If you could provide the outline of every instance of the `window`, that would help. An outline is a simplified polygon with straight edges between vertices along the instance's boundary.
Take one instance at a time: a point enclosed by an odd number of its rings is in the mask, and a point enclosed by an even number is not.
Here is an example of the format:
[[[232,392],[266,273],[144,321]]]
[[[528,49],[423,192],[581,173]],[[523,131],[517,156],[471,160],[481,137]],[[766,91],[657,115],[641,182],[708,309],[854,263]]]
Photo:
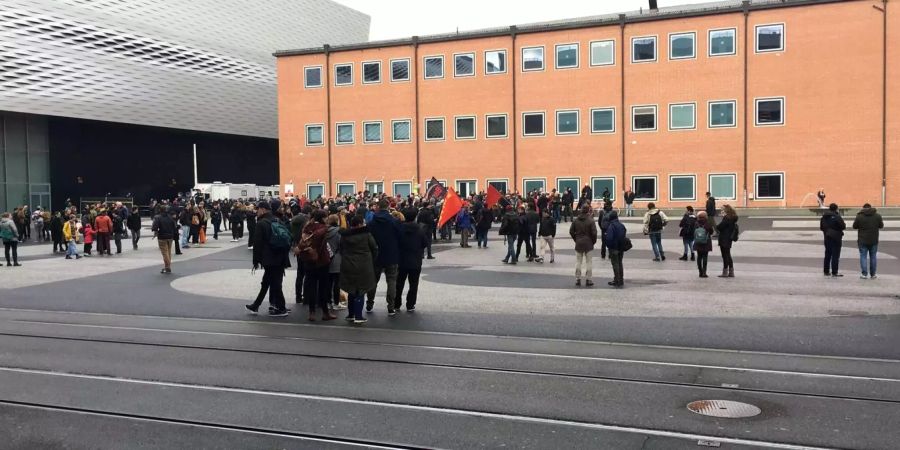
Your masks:
[[[395,60],[391,61],[391,82],[402,81],[409,81],[410,77],[410,73],[409,66],[410,62],[409,59],[403,59],[399,60]]]
[[[593,200],[603,200],[603,191],[608,190],[610,194],[610,201],[616,201],[615,177],[595,177],[591,179],[591,185],[593,193]]]
[[[613,65],[615,61],[615,41],[611,40],[605,40],[603,41],[596,41],[590,43],[591,66],[596,66]]]
[[[736,29],[732,28],[733,29],[709,30],[709,56],[735,55],[735,51]]]
[[[475,72],[475,53],[466,53],[464,54],[458,54],[454,55],[455,66],[454,77],[463,77],[474,76]]]
[[[384,192],[384,187],[383,182],[365,182],[365,190],[372,194],[380,194]]]
[[[573,44],[564,44],[556,45],[556,69],[575,68],[579,67],[578,60],[579,44],[575,43]]]
[[[493,187],[500,193],[505,195],[508,187],[508,180],[487,180],[488,185]]]
[[[695,41],[696,35],[693,31],[688,33],[669,34],[669,59],[689,59],[695,57]]]
[[[411,193],[411,183],[407,182],[392,182],[393,194],[395,196],[408,197]]]
[[[321,184],[311,184],[307,186],[307,199],[314,200],[324,196],[325,194],[325,186]]]
[[[600,109],[595,109],[591,110],[591,133],[611,133],[615,131],[615,108],[602,108]]]
[[[381,81],[381,61],[376,61],[374,62],[366,62],[362,63],[363,77],[363,83],[377,83]]]
[[[507,70],[507,57],[506,50],[485,51],[485,73],[490,75],[491,74],[505,73]]]
[[[524,179],[523,182],[524,192],[527,194],[537,191],[539,192],[543,192],[545,188],[546,183],[545,179]]]
[[[556,188],[558,192],[566,192],[566,189],[571,188],[572,192],[576,194],[580,192],[581,185],[580,184],[580,178],[557,178]]]
[[[347,144],[354,144],[354,123],[337,123],[336,126],[336,142],[338,145]]]
[[[544,47],[524,47],[522,50],[522,71],[538,71],[544,69]]]
[[[476,120],[474,116],[469,117],[455,117],[455,138],[458,140],[471,139],[475,139],[476,135],[475,124]]]
[[[655,131],[657,127],[656,123],[657,107],[655,106],[634,106],[632,109],[632,131]]]
[[[364,144],[382,143],[382,122],[378,121],[379,122],[363,122],[364,132]]]
[[[523,113],[523,136],[540,136],[544,135],[544,113],[539,112],[537,113]]]
[[[756,199],[784,199],[783,184],[783,173],[760,173],[755,174],[756,182]]]
[[[708,190],[714,198],[721,200],[736,200],[736,175],[732,174],[708,174]]]
[[[426,79],[437,78],[443,78],[444,74],[444,60],[443,56],[430,56],[424,58],[424,62],[425,70],[424,76]]]
[[[351,85],[353,81],[353,68],[352,64],[340,64],[335,66],[335,86],[347,85]]]
[[[760,25],[756,26],[756,52],[767,52],[780,51],[784,50],[784,24],[774,24],[770,25]]]
[[[306,146],[320,146],[324,144],[323,125],[306,125]]]
[[[669,107],[669,126],[670,130],[687,129],[695,129],[695,103],[686,103],[684,104],[671,104]]]
[[[411,142],[411,120],[393,120],[392,123],[392,142]]]
[[[503,138],[507,137],[507,115],[503,114],[504,115],[490,115],[486,116],[486,138]]]
[[[634,63],[656,61],[656,45],[657,39],[654,35],[649,37],[638,37],[632,38],[632,62]]]
[[[780,125],[784,124],[783,104],[785,100],[782,98],[764,98],[755,100],[756,106],[756,118],[755,123],[757,126]]]
[[[443,140],[445,139],[444,132],[444,119],[440,118],[435,118],[431,119],[425,119],[426,137],[425,136],[426,141]]]
[[[736,124],[735,112],[736,108],[736,101],[711,101],[709,104],[709,108],[708,112],[709,118],[708,126],[711,128],[734,127]]]
[[[464,199],[470,195],[477,193],[477,185],[476,181],[472,180],[456,180],[456,191],[459,196]]]
[[[556,134],[558,135],[579,134],[579,110],[569,110],[567,111],[556,111]]]
[[[671,201],[692,201],[696,200],[695,192],[696,190],[696,177],[693,175],[671,175],[670,180],[669,197]]]
[[[632,190],[635,195],[635,199],[641,201],[655,201],[657,198],[657,191],[656,189],[657,177],[653,176],[637,176],[632,178]]]
[[[356,193],[356,188],[354,183],[337,183],[337,189],[338,195],[352,195]]]
[[[322,87],[321,66],[314,67],[308,67],[304,69],[304,86],[307,88],[315,88]]]

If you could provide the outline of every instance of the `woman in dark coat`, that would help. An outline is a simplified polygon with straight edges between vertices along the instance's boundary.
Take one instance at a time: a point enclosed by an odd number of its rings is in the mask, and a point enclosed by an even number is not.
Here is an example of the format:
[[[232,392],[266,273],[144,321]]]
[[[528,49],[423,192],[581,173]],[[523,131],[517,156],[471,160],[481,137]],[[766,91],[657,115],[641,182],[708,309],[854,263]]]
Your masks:
[[[737,227],[738,217],[734,208],[729,205],[723,205],[724,219],[715,227],[718,232],[718,244],[722,253],[723,263],[723,272],[720,278],[729,278],[734,277],[734,271],[733,260],[731,254],[731,249],[734,238],[737,233]]]
[[[374,263],[378,253],[378,248],[374,237],[370,234],[363,217],[355,214],[350,221],[350,229],[341,231],[341,238],[340,253],[341,257],[340,280],[340,289],[348,293],[349,313],[346,319],[357,324],[364,324],[367,320],[363,315],[363,308],[365,296],[368,291],[376,287],[376,280],[374,270]]]
[[[712,250],[712,237],[714,233],[714,228],[709,222],[707,212],[701,211],[697,217],[697,222],[691,237],[693,244],[693,249],[697,254],[696,259],[700,278],[708,278],[707,270],[708,260],[708,255]],[[702,228],[706,233],[706,243],[701,243],[696,240],[697,235],[696,230]]]

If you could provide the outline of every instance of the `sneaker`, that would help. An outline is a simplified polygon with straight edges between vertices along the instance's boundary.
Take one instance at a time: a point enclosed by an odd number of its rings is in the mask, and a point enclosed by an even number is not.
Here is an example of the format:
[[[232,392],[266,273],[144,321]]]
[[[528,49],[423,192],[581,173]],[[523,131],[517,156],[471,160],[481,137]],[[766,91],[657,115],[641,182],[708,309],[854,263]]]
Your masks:
[[[873,280],[877,279],[877,275],[873,274],[870,277],[871,280]]]
[[[661,255],[661,260],[664,261],[666,260],[666,258],[664,254]]]
[[[171,268],[169,268],[165,269],[165,270],[167,274],[171,274],[172,272]]]
[[[392,317],[395,316],[396,316],[396,311],[393,309],[389,309],[388,312],[388,316]]]
[[[338,310],[346,310],[347,308],[347,306],[345,304],[339,303],[338,304],[334,306],[336,307],[333,309]]]
[[[245,305],[245,307],[252,315],[257,315],[258,313],[258,308],[255,307],[251,304]],[[270,311],[270,315],[272,313],[271,309]]]
[[[595,285],[594,284],[591,280],[587,280],[585,283],[586,288],[587,287],[591,287]]]
[[[690,259],[690,261],[695,261],[695,254],[691,254]]]
[[[829,277],[831,276],[830,272],[825,272],[824,275],[825,277]]]
[[[356,319],[352,316],[348,316],[344,318],[346,319],[345,320],[349,322],[352,322]]]
[[[865,280],[869,279],[868,278],[867,274],[862,274],[861,276],[860,274],[860,279]]]
[[[253,246],[248,246],[248,250],[253,250]]]
[[[409,313],[415,312],[416,309],[415,306],[407,306],[407,312],[411,312]]]
[[[359,319],[354,319],[353,322],[355,324],[363,324],[367,323],[368,320],[366,318],[363,318]]]
[[[581,282],[580,280],[576,280],[575,286],[579,287],[581,286]]]
[[[231,239],[230,242],[238,242],[238,240],[236,239]]]
[[[678,259],[682,261],[686,261],[688,260],[688,256],[687,255],[684,255]]]
[[[434,257],[429,255],[426,259],[432,260],[436,258]]]
[[[654,258],[653,261],[656,262],[660,262],[660,258]]]
[[[289,314],[287,310],[273,310],[269,312],[269,316],[272,317],[285,317]]]
[[[831,275],[834,278],[842,277],[844,276],[843,274],[835,273]]]
[[[374,307],[374,304],[368,304],[367,302],[366,307],[366,311],[368,312],[372,312]]]
[[[610,286],[615,286],[618,284],[614,281],[609,281],[607,284]]]

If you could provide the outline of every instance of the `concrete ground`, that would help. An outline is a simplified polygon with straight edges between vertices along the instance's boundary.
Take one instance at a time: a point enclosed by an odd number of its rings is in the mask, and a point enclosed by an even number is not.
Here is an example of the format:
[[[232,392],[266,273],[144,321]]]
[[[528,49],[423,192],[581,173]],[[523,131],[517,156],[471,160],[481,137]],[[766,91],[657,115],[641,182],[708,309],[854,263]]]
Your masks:
[[[881,238],[878,280],[859,280],[858,252],[851,232],[845,239],[841,279],[823,278],[821,235],[814,220],[779,218],[741,218],[742,237],[734,248],[736,279],[698,278],[695,263],[678,261],[682,246],[675,226],[666,230],[667,262],[653,262],[648,242],[633,219],[625,222],[636,247],[625,258],[626,289],[609,289],[610,265],[594,251],[594,288],[574,287],[574,251],[566,223],[559,226],[556,263],[501,264],[505,249],[494,232],[488,249],[460,248],[457,241],[435,244],[435,260],[425,261],[417,311],[388,318],[384,304],[385,284],[381,283],[375,308],[364,328],[337,321],[308,323],[302,304],[286,319],[247,315],[243,305],[255,297],[262,273],[251,274],[246,242],[214,241],[176,257],[172,276],[159,274],[160,257],[153,240],[143,238],[138,252],[127,247],[121,255],[69,261],[52,255],[46,243],[21,246],[23,268],[0,267],[0,448],[12,448],[600,448],[694,448],[705,445],[723,448],[896,448],[900,416],[900,221],[891,218]],[[732,400],[756,405],[762,413],[745,419],[707,417],[690,412],[685,405],[696,400]],[[292,301],[295,271],[287,271],[285,294]],[[722,265],[716,250],[710,259],[710,273]]]

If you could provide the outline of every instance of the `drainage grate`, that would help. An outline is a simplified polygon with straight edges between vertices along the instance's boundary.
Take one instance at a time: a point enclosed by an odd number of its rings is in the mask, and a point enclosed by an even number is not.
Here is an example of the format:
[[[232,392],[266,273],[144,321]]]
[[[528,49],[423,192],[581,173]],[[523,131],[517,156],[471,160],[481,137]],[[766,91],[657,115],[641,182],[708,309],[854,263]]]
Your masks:
[[[743,418],[752,417],[760,414],[761,410],[757,407],[750,404],[732,401],[722,400],[702,400],[689,403],[686,407],[692,412],[703,415],[715,417],[730,418]]]

